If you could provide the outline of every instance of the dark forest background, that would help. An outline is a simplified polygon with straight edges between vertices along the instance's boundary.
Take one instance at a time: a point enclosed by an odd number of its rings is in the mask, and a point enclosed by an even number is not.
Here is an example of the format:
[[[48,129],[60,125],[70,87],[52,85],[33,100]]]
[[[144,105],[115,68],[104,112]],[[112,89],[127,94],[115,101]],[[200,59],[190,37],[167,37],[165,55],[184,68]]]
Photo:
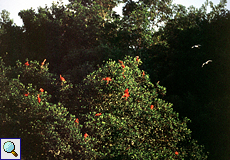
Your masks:
[[[187,125],[193,131],[192,137],[198,140],[210,153],[209,159],[216,160],[225,160],[230,159],[230,116],[230,74],[229,69],[230,55],[230,12],[225,7],[227,1],[221,1],[221,3],[215,6],[212,2],[206,2],[201,8],[187,7],[180,5],[173,5],[171,0],[139,0],[135,2],[131,0],[106,0],[102,1],[76,0],[69,0],[69,4],[65,6],[60,2],[52,4],[52,7],[24,10],[18,13],[24,23],[22,27],[16,26],[10,18],[10,13],[5,10],[1,10],[0,27],[0,54],[7,66],[14,66],[17,60],[24,62],[26,58],[33,60],[37,60],[41,62],[46,58],[49,65],[50,73],[60,74],[64,75],[75,84],[79,83],[90,73],[98,68],[97,64],[102,65],[104,60],[112,59],[117,61],[124,58],[126,55],[139,56],[143,62],[141,69],[145,70],[150,76],[152,83],[159,82],[163,86],[167,88],[167,92],[166,96],[162,98],[174,104],[173,107],[175,111],[180,113],[180,117],[188,117],[193,121]],[[125,3],[122,17],[111,10],[120,3]],[[208,60],[213,61],[202,67],[200,66]],[[207,11],[209,5],[212,9],[208,14]],[[202,46],[191,48],[198,44]]]

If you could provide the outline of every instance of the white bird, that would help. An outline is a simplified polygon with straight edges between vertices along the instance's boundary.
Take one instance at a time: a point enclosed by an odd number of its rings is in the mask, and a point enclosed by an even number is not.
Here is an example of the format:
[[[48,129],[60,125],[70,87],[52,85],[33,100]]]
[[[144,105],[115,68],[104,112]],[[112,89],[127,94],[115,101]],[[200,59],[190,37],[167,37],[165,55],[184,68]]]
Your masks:
[[[197,48],[201,46],[202,45],[198,44],[191,47],[192,48]]]
[[[206,61],[206,62],[202,64],[202,67],[210,62],[212,62],[212,60],[210,60]]]

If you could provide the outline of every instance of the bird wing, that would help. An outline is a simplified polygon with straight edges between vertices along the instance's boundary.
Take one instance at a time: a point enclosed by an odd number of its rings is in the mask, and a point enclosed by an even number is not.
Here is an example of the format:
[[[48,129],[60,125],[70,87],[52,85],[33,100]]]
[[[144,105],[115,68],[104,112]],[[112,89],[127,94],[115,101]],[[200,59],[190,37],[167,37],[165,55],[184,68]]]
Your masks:
[[[209,60],[205,63],[208,64],[210,62],[212,62],[212,60]]]

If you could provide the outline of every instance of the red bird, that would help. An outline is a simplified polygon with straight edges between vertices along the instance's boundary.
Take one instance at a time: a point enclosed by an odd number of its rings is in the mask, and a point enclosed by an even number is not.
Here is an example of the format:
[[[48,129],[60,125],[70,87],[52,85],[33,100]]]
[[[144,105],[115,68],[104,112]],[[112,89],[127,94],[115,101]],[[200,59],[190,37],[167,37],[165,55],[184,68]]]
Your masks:
[[[44,89],[42,88],[39,89],[41,90],[39,91],[44,92]]]
[[[95,114],[95,116],[100,116],[101,114],[102,113],[99,113]]]
[[[25,64],[27,66],[29,66],[28,60]]]
[[[130,95],[129,96],[128,88],[124,91],[124,95],[122,96],[123,97],[121,98],[126,97],[126,101],[127,99]]]
[[[143,75],[142,78],[144,78],[145,74],[144,70],[142,74]]]
[[[139,62],[140,60],[139,61],[139,56],[136,56],[136,61]]]
[[[79,123],[79,119],[77,117],[75,121],[77,123]]]
[[[88,135],[86,132],[84,135],[84,140]]]
[[[118,59],[119,63],[123,65],[123,63],[120,59],[119,61]]]
[[[109,82],[109,81],[113,80],[109,77],[107,77],[102,79],[108,82],[107,83],[106,86]]]
[[[38,96],[38,102],[40,103],[41,102],[41,98],[39,97],[39,93]]]
[[[60,77],[61,81],[65,81],[64,76],[63,78],[60,74]]]
[[[154,105],[151,105],[151,109],[155,108],[154,107]]]
[[[126,101],[129,96],[130,96],[129,93],[125,93],[122,97],[122,98],[125,97],[126,97]]]
[[[46,60],[45,58],[44,61],[40,64],[43,66]]]

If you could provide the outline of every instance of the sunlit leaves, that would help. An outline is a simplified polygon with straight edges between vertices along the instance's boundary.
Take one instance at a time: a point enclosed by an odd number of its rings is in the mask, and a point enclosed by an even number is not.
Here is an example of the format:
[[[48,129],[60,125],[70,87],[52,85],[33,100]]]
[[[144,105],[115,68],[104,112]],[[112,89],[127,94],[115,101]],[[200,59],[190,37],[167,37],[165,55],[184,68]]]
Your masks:
[[[100,105],[100,107],[90,107],[92,111],[96,111],[96,116],[99,112],[103,114],[103,117],[99,116],[95,119],[95,112],[90,112],[86,116],[88,120],[85,122],[86,130],[95,140],[100,142],[95,146],[100,154],[107,153],[110,158],[114,157],[114,151],[117,151],[117,156],[125,152],[128,157],[135,151],[137,157],[142,158],[149,158],[156,155],[159,149],[162,149],[164,154],[158,154],[159,157],[173,157],[178,156],[185,157],[187,154],[175,154],[175,148],[178,144],[178,138],[181,141],[189,141],[191,132],[185,124],[187,123],[187,119],[180,121],[177,113],[173,112],[172,105],[157,97],[157,93],[165,95],[165,88],[158,84],[155,86],[148,83],[149,78],[147,74],[137,68],[136,62],[137,64],[136,58],[127,57],[122,61],[120,60],[116,63],[110,60],[105,64],[103,68],[96,71],[89,75],[83,82],[88,85],[91,84],[93,88],[89,88],[84,92],[92,91],[102,96],[95,96],[94,102],[89,104],[92,106],[96,106]],[[107,76],[113,77],[113,82],[109,86],[99,83],[102,78]],[[124,73],[127,78],[122,80],[122,65],[127,66]],[[182,147],[180,144],[179,148],[185,152],[189,152],[186,145]],[[160,147],[156,150],[153,146],[160,145],[158,144],[164,145],[167,150]],[[134,148],[138,146],[138,151]],[[152,150],[150,155],[148,151]]]

